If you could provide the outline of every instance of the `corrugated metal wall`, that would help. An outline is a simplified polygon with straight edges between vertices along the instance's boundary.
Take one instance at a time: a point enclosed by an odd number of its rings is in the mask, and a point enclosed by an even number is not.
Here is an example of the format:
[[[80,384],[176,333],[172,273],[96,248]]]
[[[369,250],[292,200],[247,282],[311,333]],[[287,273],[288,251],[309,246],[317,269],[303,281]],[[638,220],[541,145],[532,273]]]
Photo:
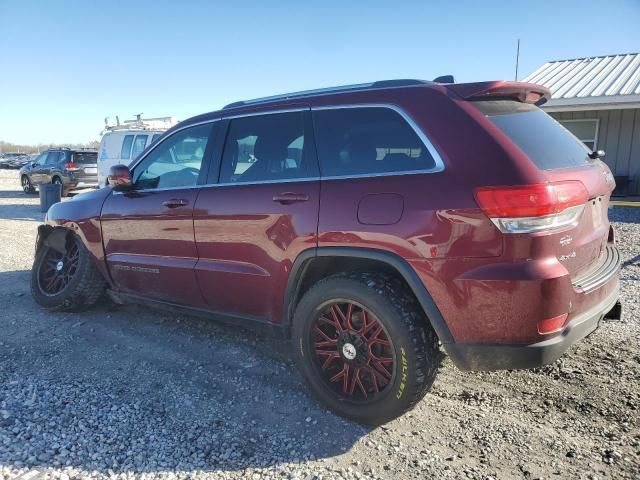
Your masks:
[[[586,119],[600,119],[597,143],[597,148],[606,151],[605,161],[616,176],[630,176],[631,182],[628,187],[628,194],[635,195],[640,195],[640,109],[625,109],[619,110],[582,111],[568,112],[549,112],[551,116],[559,120]]]

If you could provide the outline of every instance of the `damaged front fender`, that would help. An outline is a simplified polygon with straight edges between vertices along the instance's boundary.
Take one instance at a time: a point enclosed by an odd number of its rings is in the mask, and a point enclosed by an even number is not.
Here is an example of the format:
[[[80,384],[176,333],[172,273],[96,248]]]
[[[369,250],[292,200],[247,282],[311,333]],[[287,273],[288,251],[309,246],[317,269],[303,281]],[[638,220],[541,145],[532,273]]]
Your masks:
[[[43,245],[53,249],[63,254],[66,254],[68,230],[64,228],[55,228],[49,225],[40,225],[38,228],[38,232],[35,252],[37,253]]]

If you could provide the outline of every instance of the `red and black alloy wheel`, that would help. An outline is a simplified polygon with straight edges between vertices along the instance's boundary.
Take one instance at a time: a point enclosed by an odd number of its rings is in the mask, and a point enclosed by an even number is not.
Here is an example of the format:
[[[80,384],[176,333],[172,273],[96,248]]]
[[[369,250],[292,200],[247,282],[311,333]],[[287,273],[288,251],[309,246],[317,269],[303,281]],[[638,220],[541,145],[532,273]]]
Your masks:
[[[420,306],[405,285],[397,279],[381,273],[359,272],[343,272],[322,279],[307,291],[296,306],[291,333],[295,348],[297,363],[315,396],[324,404],[340,415],[364,423],[377,425],[395,418],[413,407],[429,389],[435,377],[438,364],[438,340]]]
[[[394,374],[394,356],[392,343],[384,327],[374,314],[358,303],[347,300],[334,300],[324,306],[315,320],[311,333],[312,350],[315,354],[316,365],[321,376],[328,385],[347,399],[356,402],[365,402],[373,400],[388,387]]]

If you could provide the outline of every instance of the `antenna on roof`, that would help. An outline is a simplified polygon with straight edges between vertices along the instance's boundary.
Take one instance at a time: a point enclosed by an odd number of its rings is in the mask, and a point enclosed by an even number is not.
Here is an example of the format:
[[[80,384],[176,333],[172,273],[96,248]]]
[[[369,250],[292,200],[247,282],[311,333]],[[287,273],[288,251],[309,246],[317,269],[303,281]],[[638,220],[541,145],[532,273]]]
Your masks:
[[[518,37],[517,44],[516,62],[515,71],[515,81],[519,80],[518,79],[518,74],[519,60],[520,40]]]
[[[104,119],[105,127],[109,126],[108,125],[108,123],[109,117],[105,117]]]
[[[135,115],[136,116],[136,120],[137,122],[141,122],[141,118],[143,114],[144,113],[140,113]]]

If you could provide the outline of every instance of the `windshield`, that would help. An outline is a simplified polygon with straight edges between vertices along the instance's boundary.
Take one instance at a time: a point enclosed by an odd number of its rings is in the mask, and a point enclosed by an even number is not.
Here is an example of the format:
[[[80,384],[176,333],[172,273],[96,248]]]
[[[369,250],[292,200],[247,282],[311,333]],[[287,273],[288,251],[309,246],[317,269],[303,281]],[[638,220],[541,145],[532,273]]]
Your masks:
[[[477,101],[473,103],[504,133],[541,169],[546,170],[585,165],[590,162],[588,155],[590,151],[582,142],[550,116],[534,105],[519,102],[511,100],[493,100],[491,101]]]

